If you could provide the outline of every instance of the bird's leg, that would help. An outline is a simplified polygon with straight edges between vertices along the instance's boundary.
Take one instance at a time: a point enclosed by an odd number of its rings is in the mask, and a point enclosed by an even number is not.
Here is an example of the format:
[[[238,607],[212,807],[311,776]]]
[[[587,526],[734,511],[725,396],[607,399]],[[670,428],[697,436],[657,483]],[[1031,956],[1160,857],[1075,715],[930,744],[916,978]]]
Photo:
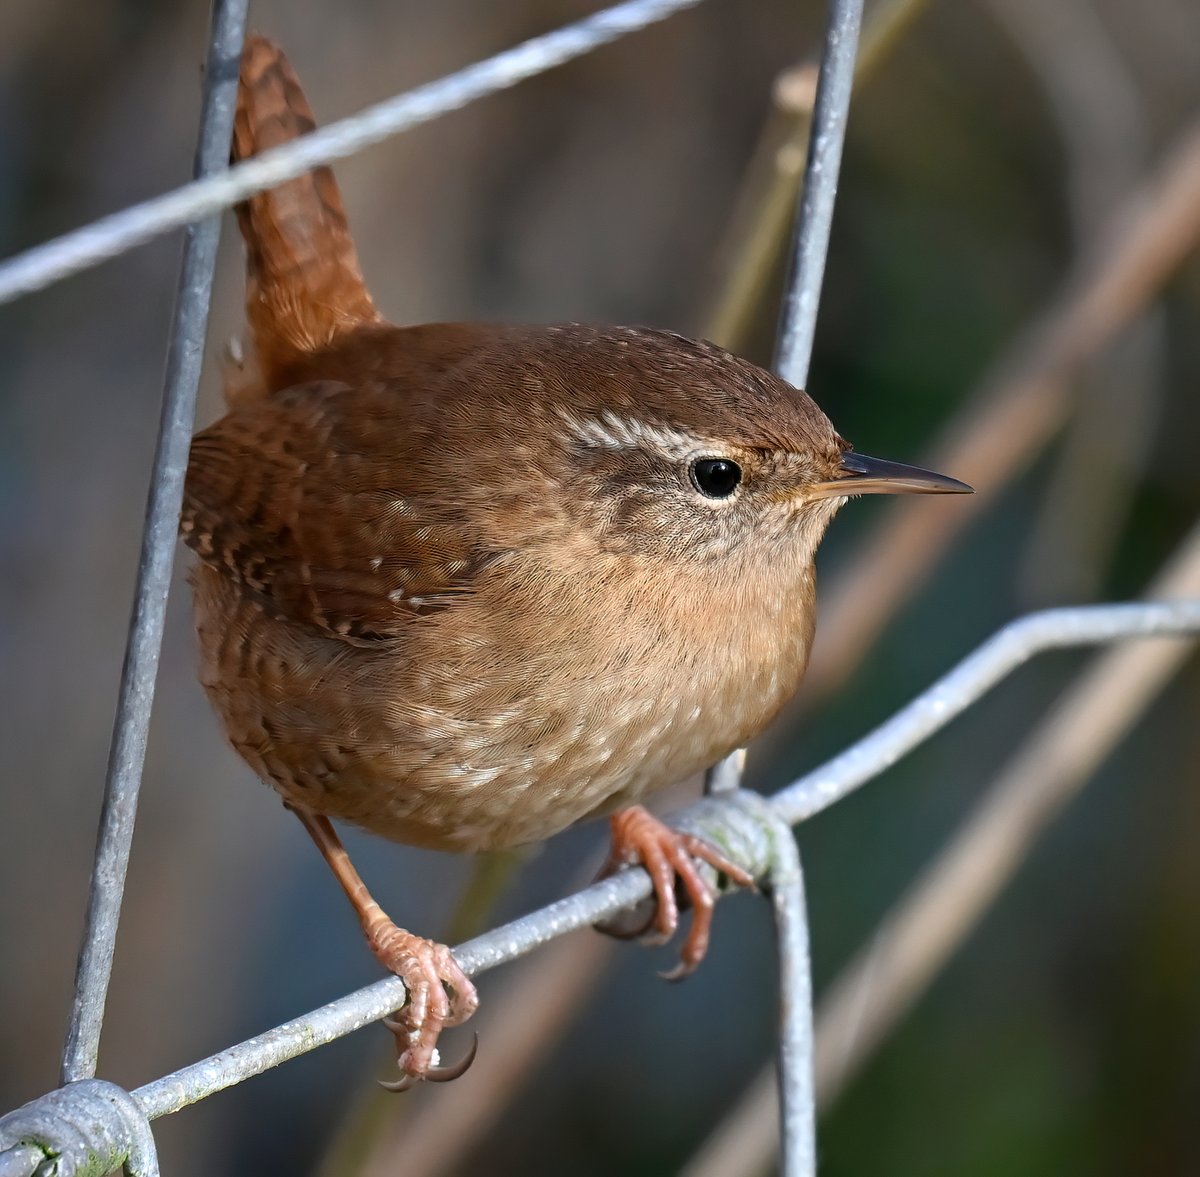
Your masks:
[[[329,818],[289,804],[304,825],[357,912],[371,950],[384,967],[402,979],[407,990],[407,1002],[396,1018],[384,1019],[384,1024],[396,1035],[398,1060],[403,1076],[398,1082],[382,1084],[390,1090],[402,1091],[421,1080],[446,1081],[460,1076],[474,1059],[474,1047],[463,1062],[452,1067],[433,1067],[436,1042],[443,1027],[458,1025],[467,1019],[479,1005],[475,987],[454,959],[448,947],[417,936],[398,927],[378,906],[352,863]]]
[[[697,868],[695,860],[703,861],[741,887],[754,887],[754,878],[701,838],[672,829],[641,806],[632,806],[614,813],[610,819],[612,840],[609,857],[601,877],[609,875],[624,867],[640,864],[647,870],[653,882],[656,906],[650,942],[663,944],[673,936],[679,925],[679,909],[675,890],[677,878],[689,898],[693,911],[692,922],[683,946],[679,965],[665,976],[672,980],[682,979],[695,969],[707,952],[715,900],[715,893]]]

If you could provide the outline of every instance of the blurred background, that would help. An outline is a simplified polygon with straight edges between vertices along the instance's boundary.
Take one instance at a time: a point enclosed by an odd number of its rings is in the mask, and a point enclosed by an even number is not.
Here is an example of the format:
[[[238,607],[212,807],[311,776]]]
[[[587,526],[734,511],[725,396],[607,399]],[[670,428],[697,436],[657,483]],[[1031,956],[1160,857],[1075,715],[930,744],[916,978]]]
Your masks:
[[[1199,168],[1200,8],[1193,0],[944,0],[900,6],[908,17],[878,42],[853,106],[810,390],[846,436],[867,453],[941,465],[984,491],[970,504],[912,505],[866,500],[843,511],[821,552],[823,639],[806,697],[750,759],[753,784],[773,789],[867,731],[1007,620],[1033,607],[1137,596],[1183,542],[1200,506],[1198,182],[1171,204],[1172,178]],[[1184,1174],[1200,1172],[1200,726],[1200,667],[1192,659],[1148,688],[1107,681],[1129,705],[1128,723],[1084,725],[1100,767],[1075,772],[1086,792],[1048,827],[1029,823],[1026,861],[892,1033],[827,1100],[819,1137],[823,1174]],[[642,322],[708,336],[769,362],[781,268],[770,202],[791,194],[810,60],[821,38],[824,6],[787,0],[709,0],[697,9],[337,166],[375,301],[396,322],[465,318]],[[0,764],[0,1111],[56,1083],[131,595],[179,249],[175,235],[0,310]],[[739,896],[719,907],[711,957],[685,986],[665,986],[655,975],[672,957],[586,935],[483,978],[480,1061],[464,1081],[390,1100],[372,1094],[389,1063],[389,1035],[374,1027],[158,1123],[164,1173],[174,1174],[680,1173],[771,1057],[775,970],[767,905]],[[227,748],[197,684],[183,557],[171,608],[100,1072],[133,1087],[376,979],[355,922],[301,828]],[[7,255],[185,180],[190,168],[209,11],[198,2],[7,0],[0,10],[0,254]],[[902,764],[798,832],[807,865],[818,993],[827,987],[1094,657],[1078,651],[1039,658]],[[597,8],[580,0],[257,0],[251,23],[286,45],[320,119],[331,120]],[[378,898],[403,927],[445,935],[470,872],[469,862],[350,836],[351,850]],[[485,921],[489,925],[547,902],[590,877],[606,830],[579,828],[532,852]],[[241,320],[241,246],[227,220],[199,412],[202,424],[220,413],[219,353]],[[521,1079],[496,1074],[512,1042],[537,1042]],[[748,1145],[720,1174],[768,1171]],[[1029,762],[1049,780],[1067,777],[1035,749]]]

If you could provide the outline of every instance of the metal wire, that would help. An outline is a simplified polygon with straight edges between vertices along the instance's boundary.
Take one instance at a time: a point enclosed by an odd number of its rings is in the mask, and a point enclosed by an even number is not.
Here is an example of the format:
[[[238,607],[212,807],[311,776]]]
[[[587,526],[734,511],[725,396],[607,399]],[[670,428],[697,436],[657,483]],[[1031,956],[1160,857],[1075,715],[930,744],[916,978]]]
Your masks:
[[[774,914],[779,965],[779,1033],[777,1047],[777,1076],[780,1116],[780,1177],[814,1177],[817,1167],[815,1071],[815,1018],[811,972],[810,940],[804,882],[799,852],[792,829],[764,802],[762,806],[773,830],[771,871],[766,883]]]
[[[862,0],[830,0],[825,41],[818,76],[804,177],[799,193],[789,271],[782,302],[774,368],[782,378],[800,389],[807,383],[853,86],[863,6]],[[816,1168],[813,1032],[807,917],[798,854],[793,842],[790,853],[780,861],[781,877],[772,881],[780,966],[781,1036],[778,1057],[781,1104],[781,1163],[784,1177],[808,1177]],[[707,794],[718,795],[740,787],[746,751],[739,749],[711,768],[704,779]]]
[[[1008,625],[891,719],[842,754],[763,802],[772,818],[792,824],[823,809],[892,765],[906,752],[924,742],[1030,658],[1046,650],[1106,643],[1121,639],[1194,635],[1200,633],[1200,600],[1090,606],[1033,613]],[[132,1093],[151,1120],[177,1110],[370,1023],[400,1005],[404,999],[403,983],[391,976],[277,1028],[136,1089]],[[635,905],[652,893],[648,875],[639,868],[615,876],[472,940],[454,951],[465,972],[473,976],[519,957],[568,932],[591,925]],[[719,845],[723,851],[760,878],[770,865],[772,831],[755,822],[753,810],[738,793],[708,798],[682,816],[681,822]]]
[[[216,0],[195,183],[95,223],[0,264],[0,303],[34,291],[180,225],[206,218],[188,230],[135,605],[107,782],[94,882],[63,1074],[68,1080],[93,1074],[135,812],[208,306],[219,211],[236,201],[571,59],[700,1],[632,0],[393,99],[225,172],[246,0]],[[789,826],[823,809],[889,767],[1039,651],[1126,638],[1200,633],[1200,600],[1051,610],[1013,622],[877,730],[767,801],[735,791],[741,764],[736,754],[714,772],[714,782],[734,788],[690,810],[683,819],[769,884],[776,912],[781,958],[781,1086],[784,1114],[783,1166],[786,1177],[806,1177],[815,1167],[811,1079],[811,998],[802,878]],[[795,258],[783,309],[777,369],[800,387],[807,376],[836,190],[862,5],[860,0],[832,0],[795,242]],[[167,1114],[367,1024],[403,1004],[404,985],[393,976],[131,1092],[146,1119]],[[640,868],[605,881],[464,944],[455,954],[470,975],[517,957],[569,931],[595,923],[647,898],[652,887]],[[0,1155],[0,1173],[29,1174],[45,1155],[22,1141]],[[70,1089],[28,1105],[38,1115],[56,1099],[71,1109]]]
[[[113,1083],[88,1078],[52,1092],[0,1118],[0,1177],[102,1177],[121,1167],[128,1177],[159,1177],[156,1147],[148,1120],[133,1096]]]
[[[123,668],[82,947],[76,973],[73,1005],[62,1065],[64,1084],[95,1075],[101,1029],[135,820],[186,471],[220,229],[220,216],[214,214],[187,229],[166,370],[161,420],[153,465],[132,616]],[[226,167],[229,153],[248,0],[217,0],[213,11],[195,168],[197,175],[208,175]]]
[[[788,276],[781,309],[774,364],[776,373],[797,388],[803,388],[807,382],[829,241],[853,83],[863,5],[862,0],[831,0],[826,38],[818,75],[805,171],[798,198]],[[739,788],[745,764],[745,750],[740,748],[710,769],[705,778],[705,791],[711,794]]]
[[[32,1145],[22,1144],[0,1152],[0,1177],[30,1177],[46,1159],[43,1150]]]
[[[831,0],[828,26],[815,97],[804,181],[800,192],[791,265],[782,306],[774,367],[780,376],[799,389],[807,384],[820,295],[830,238],[852,88],[863,7],[862,0]]]
[[[1104,643],[1128,637],[1195,633],[1200,627],[1200,601],[1173,601],[1119,604],[1053,609],[1035,613],[1009,624],[880,727],[825,764],[775,794],[771,801],[781,817],[792,825],[805,820],[838,801],[930,737],[1032,656],[1045,650]]]
[[[360,150],[572,60],[701,2],[697,0],[630,0],[515,47],[446,77],[392,98],[215,175],[195,181],[156,198],[127,208],[0,263],[0,304],[45,287],[117,255],[170,230],[230,207],[251,195]]]

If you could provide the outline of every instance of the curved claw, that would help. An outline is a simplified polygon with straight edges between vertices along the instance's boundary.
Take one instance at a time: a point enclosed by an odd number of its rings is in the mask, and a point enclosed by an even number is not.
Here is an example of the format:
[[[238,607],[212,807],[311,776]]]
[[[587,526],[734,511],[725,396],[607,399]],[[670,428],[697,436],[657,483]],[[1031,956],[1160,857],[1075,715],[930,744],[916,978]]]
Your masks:
[[[478,1033],[474,1033],[472,1046],[459,1063],[449,1066],[440,1066],[432,1068],[428,1071],[425,1077],[427,1081],[441,1083],[453,1081],[461,1077],[472,1065],[477,1055],[479,1039]]]
[[[659,970],[658,975],[662,980],[673,983],[681,981],[692,974],[698,965],[699,961],[689,961],[682,958],[674,967],[668,970]]]
[[[715,892],[698,870],[696,860],[706,863],[738,885],[753,888],[754,880],[750,874],[701,838],[671,829],[640,806],[632,806],[611,816],[612,848],[603,874],[609,874],[623,866],[641,862],[652,878],[656,905],[650,922],[640,934],[645,943],[663,943],[673,936],[679,925],[679,900],[676,895],[677,881],[693,912],[691,926],[683,946],[679,966],[660,975],[671,981],[681,980],[693,972],[706,954],[712,921]],[[615,934],[630,934],[622,927]],[[600,927],[613,934],[613,928]]]
[[[405,1075],[400,1079],[392,1081],[379,1080],[379,1086],[393,1093],[399,1093],[409,1090],[422,1080],[438,1083],[450,1082],[461,1077],[471,1067],[477,1055],[479,1038],[477,1032],[473,1037],[472,1046],[460,1062],[450,1066],[440,1066],[431,1068],[423,1075]],[[388,1029],[395,1031],[394,1026],[403,1029],[394,1019],[386,1018],[382,1020]]]
[[[380,1087],[392,1093],[401,1093],[411,1089],[420,1081],[420,1076],[406,1075],[400,1079],[393,1081],[379,1080],[377,1081]]]

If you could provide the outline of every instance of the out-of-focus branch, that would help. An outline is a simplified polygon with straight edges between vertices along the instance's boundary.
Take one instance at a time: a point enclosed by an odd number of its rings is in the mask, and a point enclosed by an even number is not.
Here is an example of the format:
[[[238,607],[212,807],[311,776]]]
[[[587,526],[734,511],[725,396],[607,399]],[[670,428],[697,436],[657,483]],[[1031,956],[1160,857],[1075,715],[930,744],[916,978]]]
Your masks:
[[[1085,247],[1134,187],[1149,158],[1150,140],[1143,103],[1135,80],[1094,5],[1087,0],[1057,0],[1051,5],[1038,0],[986,0],[985,6],[1020,51],[1043,90],[1062,141],[1066,162],[1067,201],[1076,250]]]
[[[964,825],[882,923],[867,947],[845,968],[818,1005],[816,1067],[818,1099],[828,1107],[903,1016],[973,928],[1027,856],[1040,832],[1080,791],[1182,665],[1193,645],[1186,641],[1125,644],[1098,656],[997,778]],[[685,1177],[752,1177],[765,1171],[775,1155],[778,1112],[771,1071],[767,1067],[685,1171]],[[1200,594],[1200,530],[1197,526],[1146,594],[1150,599],[1176,599]]]
[[[1054,459],[1054,466],[1044,491],[1042,507],[1031,522],[1029,538],[1016,575],[1022,600],[1028,607],[1041,606],[1060,600],[1096,600],[1102,593],[1104,578],[1131,511],[1135,494],[1146,467],[1162,403],[1166,325],[1162,307],[1149,307],[1107,347],[1086,365],[1079,380],[1084,393]]]
[[[759,1073],[733,1108],[718,1125],[696,1154],[681,1171],[680,1177],[761,1177],[773,1169],[776,1155],[779,1119],[778,1098],[773,1068],[767,1066]],[[819,1044],[820,1028],[818,1024],[817,1031]]]
[[[820,1006],[823,1029],[817,1048],[818,1083],[824,1103],[831,1102],[963,939],[1024,860],[1039,833],[1083,787],[1183,664],[1194,645],[1186,641],[1124,644],[1099,655],[1001,773],[957,835],[881,925],[871,944],[831,987]],[[1150,599],[1176,599],[1200,593],[1200,528],[1196,529],[1147,592]]]
[[[786,250],[806,158],[817,79],[816,63],[805,61],[779,76],[774,86],[774,107],[763,129],[737,199],[725,242],[719,250],[721,276],[713,303],[701,317],[701,335],[736,351],[745,341],[752,323],[758,318]],[[868,12],[862,33],[855,71],[856,90],[873,77],[896,44],[929,4],[929,0],[882,0]]]
[[[938,558],[958,534],[1020,472],[1063,423],[1070,408],[1072,380],[1082,364],[1146,305],[1200,240],[1200,125],[1197,121],[1180,137],[1158,175],[1144,185],[1123,209],[1106,240],[1067,283],[1065,289],[1000,362],[928,455],[928,464],[969,480],[977,491],[931,513],[918,502],[891,503],[885,520],[826,582],[814,653],[800,698],[807,702],[835,691],[854,670],[885,626],[936,566]]]
[[[1151,308],[1086,365],[1080,379],[1087,390],[1068,429],[1044,495],[1044,505],[1033,525],[1018,577],[1030,604],[1094,598],[1129,512],[1133,494],[1148,451],[1161,399],[1161,373],[1165,339],[1162,313]],[[1044,91],[1060,135],[1066,163],[1067,202],[1076,249],[1092,240],[1116,207],[1133,190],[1150,156],[1150,137],[1141,94],[1117,43],[1110,37],[1099,12],[1088,0],[986,0],[986,5],[1023,54]]]

